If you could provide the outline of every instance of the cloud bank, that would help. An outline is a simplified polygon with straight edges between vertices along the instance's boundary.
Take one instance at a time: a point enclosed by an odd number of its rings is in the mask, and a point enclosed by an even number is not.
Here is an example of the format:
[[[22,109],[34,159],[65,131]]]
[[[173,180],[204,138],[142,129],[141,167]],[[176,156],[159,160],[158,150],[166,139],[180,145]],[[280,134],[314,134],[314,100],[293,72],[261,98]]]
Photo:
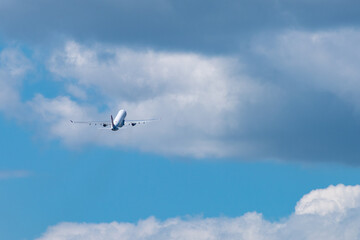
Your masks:
[[[358,107],[358,81],[359,73],[356,64],[360,49],[353,47],[360,35],[359,30],[349,29],[340,29],[336,31],[315,32],[290,31],[266,38],[254,39],[252,46],[252,55],[262,59],[256,67],[265,71],[259,70],[253,75],[251,61],[233,56],[211,57],[192,53],[160,52],[152,50],[136,50],[99,44],[89,46],[69,41],[63,50],[53,53],[48,65],[50,70],[67,84],[96,95],[98,99],[103,99],[113,112],[120,107],[131,109],[132,118],[150,117],[163,118],[161,123],[131,134],[122,140],[123,144],[131,147],[137,145],[136,139],[142,139],[146,144],[138,148],[148,151],[170,154],[200,157],[232,157],[250,159],[272,159],[302,161],[342,161],[356,164],[360,152],[357,146],[360,130]],[[67,142],[71,142],[71,139],[60,136]],[[99,138],[102,143],[107,143],[106,139]]]
[[[192,239],[196,240],[227,239],[261,240],[266,239],[276,240],[289,239],[337,239],[352,240],[359,239],[360,235],[360,229],[358,228],[360,221],[360,186],[345,186],[341,184],[335,186],[329,186],[328,188],[315,190],[305,195],[297,204],[295,212],[289,217],[277,222],[272,222],[264,219],[261,214],[253,212],[244,214],[243,216],[232,218],[221,217],[217,218],[173,218],[162,221],[160,221],[152,217],[142,220],[135,224],[129,223],[118,223],[118,222],[94,224],[84,223],[61,223],[50,228],[37,240],[54,240],[71,239],[75,240],[90,239],[140,239],[144,240],[149,239],[165,239],[169,240],[176,239]]]
[[[225,157],[250,160],[271,159],[286,161],[333,161],[358,164],[360,132],[359,97],[359,71],[355,63],[359,60],[360,50],[355,44],[360,38],[360,30],[343,28],[336,31],[287,31],[279,34],[256,38],[251,42],[251,55],[237,56],[211,56],[188,52],[157,51],[153,49],[135,49],[127,47],[102,44],[83,44],[69,40],[62,47],[54,49],[43,64],[55,82],[63,87],[62,93],[54,97],[45,97],[44,93],[36,92],[33,98],[25,101],[21,98],[21,87],[31,71],[38,71],[33,66],[31,57],[27,57],[18,49],[5,49],[0,53],[7,63],[0,66],[0,82],[3,86],[0,95],[2,112],[20,121],[25,121],[36,130],[39,122],[47,126],[46,138],[58,139],[69,147],[96,145],[135,149],[168,155],[202,158],[212,157],[219,158]],[[128,119],[159,118],[163,120],[146,127],[127,129],[116,134],[84,126],[74,127],[68,120],[108,120],[110,114],[114,114],[121,108],[128,109]],[[28,115],[26,119],[20,117],[25,108]]]
[[[359,2],[355,0],[340,1],[334,0],[325,2],[320,0],[313,1],[285,0],[247,0],[219,2],[202,0],[194,2],[190,1],[155,0],[150,3],[144,0],[128,1],[122,1],[107,0],[100,2],[93,0],[56,1],[52,0],[45,1],[41,0],[31,3],[21,0],[2,0],[0,4],[0,31],[3,38],[11,40],[18,40],[41,45],[56,44],[59,38],[69,37],[81,42],[90,41],[128,45],[182,50],[214,52],[233,52],[243,48],[253,36],[261,32],[277,32],[286,29],[304,29],[308,31],[323,29],[359,26],[360,20],[358,12]]]

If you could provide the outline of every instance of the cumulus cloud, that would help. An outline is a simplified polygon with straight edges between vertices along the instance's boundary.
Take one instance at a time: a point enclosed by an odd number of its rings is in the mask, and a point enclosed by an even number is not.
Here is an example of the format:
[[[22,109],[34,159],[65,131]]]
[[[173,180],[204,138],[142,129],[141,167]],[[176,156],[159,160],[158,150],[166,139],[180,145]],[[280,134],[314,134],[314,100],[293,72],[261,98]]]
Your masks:
[[[295,209],[295,213],[299,215],[306,214],[310,214],[325,215],[333,213],[345,213],[348,209],[359,208],[360,204],[360,185],[352,186],[345,186],[340,184],[336,186],[330,186],[326,189],[322,189],[314,190],[308,194],[303,197],[297,204]]]
[[[265,102],[269,96],[266,91],[272,87],[252,79],[241,71],[242,66],[236,59],[225,57],[208,57],[191,53],[156,52],[151,50],[140,51],[124,48],[100,45],[89,48],[73,42],[68,42],[63,50],[55,51],[48,63],[48,67],[55,76],[63,80],[69,95],[46,98],[40,92],[27,102],[21,101],[19,86],[14,86],[8,81],[4,82],[15,94],[16,100],[8,101],[16,107],[7,107],[4,113],[13,110],[20,112],[25,107],[27,111],[27,120],[33,121],[33,126],[47,124],[48,130],[45,136],[51,138],[59,138],[69,146],[77,146],[85,144],[95,144],[138,148],[148,151],[179,155],[188,155],[197,157],[212,156],[229,156],[244,147],[222,141],[228,132],[238,128],[242,121],[236,114],[239,110]],[[109,121],[110,114],[115,114],[119,108],[129,109],[128,119],[162,118],[162,122],[154,123],[150,127],[134,130],[128,129],[117,134],[81,126],[76,127],[70,124],[70,119],[79,120],[98,120]],[[106,105],[106,112],[98,112],[97,103]],[[9,68],[5,72],[10,76],[13,70]],[[86,103],[81,100],[88,98],[88,93],[90,97]],[[22,119],[19,113],[15,118]],[[23,80],[19,75],[19,83]],[[8,91],[4,91],[4,99]]]
[[[227,132],[238,128],[242,123],[242,119],[237,116],[238,111],[244,111],[251,106],[263,103],[270,97],[267,92],[272,87],[252,79],[242,71],[242,65],[235,59],[227,57],[208,57],[190,53],[179,53],[157,52],[151,50],[137,51],[126,48],[117,48],[100,45],[91,48],[74,42],[67,42],[64,51],[55,52],[49,62],[49,69],[63,80],[88,91],[93,91],[96,96],[115,112],[120,108],[128,109],[128,119],[155,118],[162,118],[161,122],[137,131],[124,131],[117,137],[92,138],[84,131],[82,139],[85,143],[90,139],[101,144],[106,143],[134,146],[138,146],[143,149],[166,153],[199,156],[223,156],[228,155],[243,147],[239,145],[229,144],[222,141]],[[59,134],[67,142],[74,140],[64,135]],[[89,113],[87,119],[96,117]],[[140,139],[143,144],[138,145]]]
[[[69,239],[77,240],[86,239],[161,239],[165,239],[169,240],[176,239],[201,239],[205,240],[218,239],[233,239],[256,240],[271,239],[275,240],[290,239],[339,239],[354,240],[359,238],[360,234],[360,230],[358,226],[360,222],[360,201],[359,197],[360,191],[360,186],[345,186],[341,184],[336,186],[329,186],[328,188],[315,190],[305,195],[298,203],[294,214],[289,217],[277,222],[272,222],[264,219],[262,215],[254,212],[245,214],[239,217],[233,218],[222,217],[216,218],[172,218],[162,221],[157,220],[153,217],[144,220],[140,220],[137,224],[116,222],[95,224],[83,223],[62,223],[48,228],[48,229],[38,240],[45,240],[50,239],[54,240]],[[337,203],[337,209],[328,203],[329,200]]]

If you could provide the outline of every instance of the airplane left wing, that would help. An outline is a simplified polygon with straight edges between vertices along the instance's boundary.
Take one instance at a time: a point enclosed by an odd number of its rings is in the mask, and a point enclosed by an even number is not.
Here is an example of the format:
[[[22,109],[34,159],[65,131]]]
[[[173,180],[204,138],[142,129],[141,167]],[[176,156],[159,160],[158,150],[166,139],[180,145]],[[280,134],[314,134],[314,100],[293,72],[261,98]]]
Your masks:
[[[76,124],[86,124],[90,126],[97,126],[105,128],[111,128],[111,122],[109,121],[76,121],[70,120],[71,123]]]

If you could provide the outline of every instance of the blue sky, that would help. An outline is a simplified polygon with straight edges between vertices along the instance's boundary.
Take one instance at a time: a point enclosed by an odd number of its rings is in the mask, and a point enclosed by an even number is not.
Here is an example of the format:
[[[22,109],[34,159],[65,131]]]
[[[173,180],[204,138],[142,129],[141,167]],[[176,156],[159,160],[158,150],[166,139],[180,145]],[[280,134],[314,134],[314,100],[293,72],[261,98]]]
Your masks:
[[[231,234],[230,226],[237,226],[235,236],[239,239],[262,239],[257,233],[274,234],[274,239],[296,239],[299,228],[310,239],[317,234],[328,234],[339,239],[357,239],[360,233],[350,228],[360,221],[359,159],[360,125],[360,72],[358,66],[360,51],[358,44],[360,39],[358,1],[222,1],[117,1],[36,1],[31,4],[22,0],[9,1],[0,1],[0,195],[0,239],[93,239],[173,239],[228,239]],[[121,108],[126,108],[129,118],[162,118],[160,122],[112,133],[85,126],[74,127],[69,120],[107,120]],[[329,219],[334,219],[334,226],[325,225]],[[252,229],[259,229],[254,236]]]

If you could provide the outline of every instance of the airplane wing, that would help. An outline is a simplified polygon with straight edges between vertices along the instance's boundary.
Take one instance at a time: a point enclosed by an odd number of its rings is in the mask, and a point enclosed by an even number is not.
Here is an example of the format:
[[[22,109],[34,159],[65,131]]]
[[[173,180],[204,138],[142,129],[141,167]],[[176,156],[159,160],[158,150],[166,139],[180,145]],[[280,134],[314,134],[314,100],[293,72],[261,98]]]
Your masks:
[[[109,121],[76,121],[70,120],[71,123],[76,124],[86,124],[90,126],[96,126],[106,128],[111,128],[111,122]]]
[[[150,122],[158,121],[161,119],[147,119],[145,120],[125,120],[125,121],[124,125],[126,126],[130,126],[141,125],[146,124]]]

